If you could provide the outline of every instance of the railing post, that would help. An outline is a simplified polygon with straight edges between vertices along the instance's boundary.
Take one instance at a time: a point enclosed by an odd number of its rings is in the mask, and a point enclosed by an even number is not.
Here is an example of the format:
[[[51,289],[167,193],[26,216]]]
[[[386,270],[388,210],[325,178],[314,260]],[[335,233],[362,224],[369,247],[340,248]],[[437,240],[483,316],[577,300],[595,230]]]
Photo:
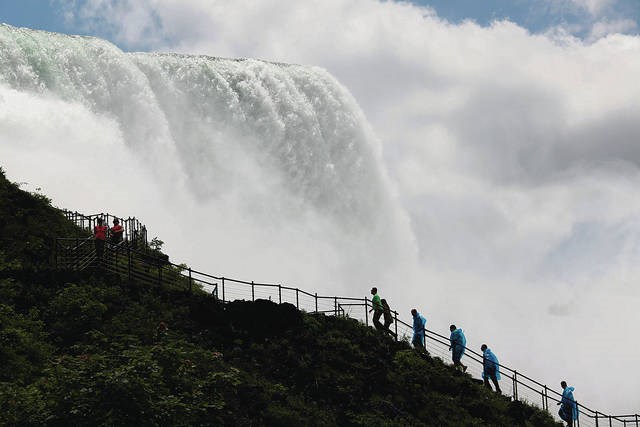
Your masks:
[[[517,371],[514,371],[513,382],[513,396],[515,401],[519,400],[518,399],[517,384]]]
[[[638,414],[635,414],[635,422],[636,426],[639,426],[639,419]]]
[[[611,415],[608,416],[609,420],[609,426],[612,427],[612,419]]]
[[[252,297],[252,301],[255,301],[255,288],[254,281],[251,282]]]
[[[395,340],[398,341],[398,315],[397,311],[394,311],[395,321]],[[426,342],[426,336],[425,338],[425,344]]]
[[[315,296],[315,311],[317,314],[318,310],[318,296],[316,291]]]
[[[365,295],[364,299],[365,315],[365,325],[368,326],[368,312],[369,314],[368,307],[367,298]],[[397,325],[396,326],[397,328]]]
[[[222,301],[225,302],[225,279],[223,276],[221,280],[222,282]]]
[[[544,410],[548,410],[547,390],[547,386],[545,385],[544,385],[542,401],[543,408]]]
[[[279,304],[282,304],[282,288],[281,284],[278,284],[279,298]]]
[[[132,263],[131,248],[129,247],[127,247],[128,257],[128,277],[130,283],[132,279]]]
[[[427,347],[427,331],[425,327],[423,327],[423,337],[424,335],[423,343],[423,347],[426,351]]]
[[[192,290],[192,272],[191,268],[188,269],[189,275],[189,291],[191,294]],[[217,292],[217,288],[216,286],[216,290]]]
[[[595,421],[596,427],[599,427],[599,422],[598,420],[599,416],[599,412],[597,411],[595,411]]]
[[[297,287],[296,289],[296,306],[299,311],[299,291]]]
[[[338,309],[337,296],[334,296],[334,316],[338,317]]]

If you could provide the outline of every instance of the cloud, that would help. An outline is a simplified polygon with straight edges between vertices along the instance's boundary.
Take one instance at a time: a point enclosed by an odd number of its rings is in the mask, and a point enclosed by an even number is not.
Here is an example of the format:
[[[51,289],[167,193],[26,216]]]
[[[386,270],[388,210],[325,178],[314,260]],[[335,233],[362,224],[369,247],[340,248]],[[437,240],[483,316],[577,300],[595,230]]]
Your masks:
[[[589,39],[596,40],[611,34],[622,33],[628,33],[632,31],[637,31],[638,27],[637,23],[631,19],[617,19],[611,20],[606,19],[595,22],[592,27],[590,32]]]
[[[594,16],[598,16],[605,10],[615,4],[616,0],[569,0],[576,6],[585,10],[590,14]]]
[[[145,40],[144,45],[150,45],[162,43],[161,31],[157,30],[161,22],[154,12],[153,1],[143,1],[139,2],[133,1],[107,0],[50,0],[69,26],[77,26],[90,33],[111,34],[115,36],[118,42],[131,47],[137,46],[141,40]]]
[[[637,9],[637,2],[630,0],[542,0],[532,9],[542,9],[547,12],[549,21],[547,32],[552,33],[556,32],[575,35],[591,42],[595,41],[610,34],[638,34]],[[635,14],[636,20],[632,19]],[[531,12],[537,14],[540,12]]]
[[[583,10],[595,24],[586,41],[558,31],[551,36],[532,33],[506,20],[484,28],[468,21],[455,26],[438,18],[432,10],[410,4],[367,0],[284,1],[88,0],[74,14],[93,29],[128,47],[231,57],[250,57],[324,67],[354,94],[383,144],[385,163],[404,209],[410,217],[422,258],[422,269],[416,280],[393,296],[398,306],[414,304],[418,293],[428,300],[429,310],[446,328],[446,317],[460,319],[479,334],[495,331],[494,341],[503,349],[501,357],[549,379],[550,384],[570,372],[582,385],[581,400],[614,412],[627,411],[639,405],[633,386],[638,381],[614,367],[609,378],[628,378],[628,384],[590,375],[600,370],[601,357],[584,357],[596,340],[628,341],[628,334],[618,324],[638,324],[638,314],[624,305],[640,299],[639,291],[629,285],[640,278],[640,228],[637,189],[640,185],[640,85],[640,37],[611,33],[633,29],[631,21],[610,18],[615,1],[572,1],[569,6]],[[531,361],[529,346],[520,345],[524,336],[548,357]],[[630,363],[640,357],[639,345],[630,343],[623,358]],[[506,319],[515,319],[525,332],[504,325]],[[556,366],[549,367],[549,355],[556,355]],[[620,397],[619,389],[628,389],[627,397]]]

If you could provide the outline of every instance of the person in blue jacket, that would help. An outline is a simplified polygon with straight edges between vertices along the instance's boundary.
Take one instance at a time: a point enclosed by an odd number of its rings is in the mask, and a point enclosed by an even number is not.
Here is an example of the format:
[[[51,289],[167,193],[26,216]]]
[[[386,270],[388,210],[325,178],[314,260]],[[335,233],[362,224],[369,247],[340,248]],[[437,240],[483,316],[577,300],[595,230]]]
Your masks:
[[[454,325],[450,325],[450,329],[451,333],[450,338],[450,346],[449,350],[452,351],[452,357],[455,369],[460,369],[465,373],[468,367],[461,363],[461,359],[464,354],[466,345],[466,339],[462,330],[458,328]]]
[[[426,318],[423,316],[414,308],[411,312],[413,319],[413,334],[412,343],[415,348],[420,350],[425,349],[425,336]]]
[[[483,353],[483,371],[482,376],[484,381],[484,385],[488,388],[491,389],[489,382],[490,379],[493,383],[498,394],[501,394],[501,390],[498,383],[500,379],[499,362],[497,358],[493,352],[488,348],[486,344],[482,344],[481,349]]]
[[[562,380],[561,385],[563,391],[561,401],[557,404],[561,406],[558,413],[560,418],[566,422],[568,427],[573,427],[574,421],[578,419],[578,412],[577,403],[574,398],[573,392],[576,388],[568,386],[566,382]]]

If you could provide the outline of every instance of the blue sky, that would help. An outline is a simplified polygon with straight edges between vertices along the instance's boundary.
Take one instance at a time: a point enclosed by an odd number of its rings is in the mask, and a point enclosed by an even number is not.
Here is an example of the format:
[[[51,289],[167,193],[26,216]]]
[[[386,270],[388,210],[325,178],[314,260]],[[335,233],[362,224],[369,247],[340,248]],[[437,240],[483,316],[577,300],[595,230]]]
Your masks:
[[[510,20],[534,33],[543,32],[555,28],[561,28],[577,37],[589,39],[596,24],[602,33],[602,23],[609,28],[603,32],[619,32],[629,34],[638,34],[640,29],[640,0],[457,0],[416,0],[412,3],[433,8],[441,18],[453,23],[472,20],[483,26],[489,25],[496,20]],[[112,39],[111,34],[90,29],[79,20],[66,20],[61,5],[68,7],[74,2],[62,0],[0,0],[0,22],[16,26],[66,33],[92,35]],[[117,42],[125,51],[130,47]],[[79,0],[76,4],[83,4],[88,0]]]
[[[484,26],[495,20],[507,19],[535,33],[560,25],[576,27],[580,27],[582,31],[576,28],[576,36],[584,36],[586,28],[599,19],[605,19],[609,21],[621,19],[630,19],[636,23],[640,22],[640,1],[636,0],[538,0],[442,0],[426,1],[420,0],[415,3],[431,6],[436,9],[439,16],[453,22],[457,22],[469,18]],[[637,33],[637,29],[628,32]]]
[[[64,20],[60,13],[56,13],[56,9],[48,0],[0,0],[0,21],[15,26],[59,32],[68,32],[73,29],[64,25]]]

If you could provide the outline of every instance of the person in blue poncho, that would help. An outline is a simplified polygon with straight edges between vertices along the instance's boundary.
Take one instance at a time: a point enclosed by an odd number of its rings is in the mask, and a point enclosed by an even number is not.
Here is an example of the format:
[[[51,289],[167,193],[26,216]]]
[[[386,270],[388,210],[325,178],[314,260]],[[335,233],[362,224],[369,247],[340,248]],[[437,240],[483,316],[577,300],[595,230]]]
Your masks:
[[[498,359],[492,351],[488,348],[486,344],[482,344],[481,349],[483,353],[483,371],[482,376],[484,381],[484,385],[488,388],[491,389],[489,382],[490,379],[493,383],[498,394],[501,394],[501,390],[497,381],[500,380],[499,363]]]
[[[450,328],[451,333],[450,338],[450,346],[449,350],[452,351],[452,357],[455,369],[460,369],[465,373],[468,367],[461,363],[461,359],[464,354],[466,345],[466,339],[462,330],[458,328],[454,325],[451,325]]]
[[[574,387],[567,386],[566,382],[562,380],[561,385],[563,391],[561,401],[557,404],[561,406],[558,413],[560,418],[566,422],[568,427],[572,427],[574,424],[574,420],[578,420],[578,412],[577,403],[573,395]]]
[[[425,336],[426,318],[423,316],[414,308],[411,312],[413,319],[413,334],[412,343],[415,348],[420,350],[425,349]]]

